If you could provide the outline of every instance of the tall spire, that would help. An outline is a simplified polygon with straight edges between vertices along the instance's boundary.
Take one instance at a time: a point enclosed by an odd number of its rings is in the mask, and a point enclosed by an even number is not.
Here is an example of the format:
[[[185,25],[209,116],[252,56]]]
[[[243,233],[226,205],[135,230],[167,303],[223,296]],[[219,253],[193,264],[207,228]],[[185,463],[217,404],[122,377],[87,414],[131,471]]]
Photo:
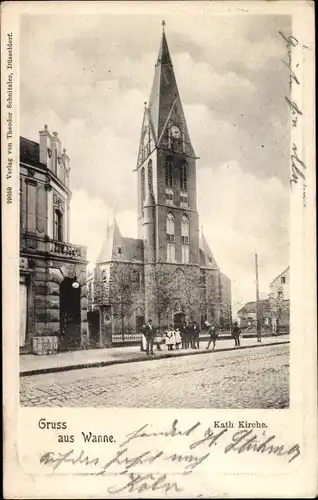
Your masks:
[[[155,67],[155,73],[148,106],[148,112],[151,124],[154,134],[154,138],[157,146],[162,146],[160,142],[168,126],[168,122],[173,122],[177,124],[183,135],[184,140],[187,144],[187,153],[192,156],[195,156],[191,143],[188,131],[181,101],[174,71],[166,37],[165,28],[165,21],[162,21],[162,34],[158,57]]]
[[[158,58],[157,63],[157,65],[163,64],[167,64],[172,65],[172,63],[166,38],[165,33],[165,22],[163,19],[162,23],[162,27],[163,27],[161,43],[160,45]]]

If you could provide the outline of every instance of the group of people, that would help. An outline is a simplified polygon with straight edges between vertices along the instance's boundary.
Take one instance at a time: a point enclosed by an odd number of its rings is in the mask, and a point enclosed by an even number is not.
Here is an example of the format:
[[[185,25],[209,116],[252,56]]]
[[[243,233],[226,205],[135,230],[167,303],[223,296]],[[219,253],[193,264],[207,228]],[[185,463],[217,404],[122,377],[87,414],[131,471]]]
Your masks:
[[[140,349],[148,354],[154,354],[154,345],[159,352],[163,343],[167,346],[169,351],[189,348],[196,349],[200,349],[200,330],[197,322],[193,321],[187,324],[184,324],[179,327],[173,327],[172,323],[164,333],[154,327],[151,318],[147,324],[143,325],[141,332],[142,333]],[[206,349],[210,349],[211,343],[213,351],[215,349],[216,341],[219,335],[220,331],[217,327],[211,324],[206,321],[205,324],[206,329],[209,335],[209,340]],[[240,345],[240,339],[241,331],[236,321],[234,322],[231,332],[236,347]]]

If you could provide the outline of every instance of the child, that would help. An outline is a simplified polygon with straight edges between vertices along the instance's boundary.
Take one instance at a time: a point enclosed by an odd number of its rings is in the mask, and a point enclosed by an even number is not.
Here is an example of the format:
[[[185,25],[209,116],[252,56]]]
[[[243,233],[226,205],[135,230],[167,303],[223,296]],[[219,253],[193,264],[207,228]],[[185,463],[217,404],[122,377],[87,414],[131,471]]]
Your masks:
[[[179,348],[182,342],[182,340],[179,328],[177,328],[175,332],[175,341],[176,349],[179,350]]]

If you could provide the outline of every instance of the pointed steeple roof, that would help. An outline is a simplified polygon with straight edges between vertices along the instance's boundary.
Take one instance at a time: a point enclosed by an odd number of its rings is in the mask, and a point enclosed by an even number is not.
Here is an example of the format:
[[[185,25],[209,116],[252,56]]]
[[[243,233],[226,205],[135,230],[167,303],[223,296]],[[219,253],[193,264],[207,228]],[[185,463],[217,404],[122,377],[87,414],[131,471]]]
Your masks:
[[[117,247],[122,246],[123,240],[116,220],[115,213],[109,219],[107,224],[106,233],[106,237],[104,241],[99,255],[96,262],[101,263],[108,262],[114,259],[116,252]]]
[[[183,135],[183,139],[186,144],[186,151],[191,156],[195,156],[188,132],[186,121],[180,97],[172,62],[165,33],[164,28],[163,30],[157,62],[155,66],[155,72],[149,100],[146,112],[147,112],[155,138],[156,146],[162,146],[161,142],[169,124],[174,123],[180,128]]]
[[[199,245],[202,263],[203,266],[208,267],[215,269],[219,269],[219,267],[216,261],[208,243],[205,237],[203,232],[203,228],[201,226],[201,229],[199,241]]]

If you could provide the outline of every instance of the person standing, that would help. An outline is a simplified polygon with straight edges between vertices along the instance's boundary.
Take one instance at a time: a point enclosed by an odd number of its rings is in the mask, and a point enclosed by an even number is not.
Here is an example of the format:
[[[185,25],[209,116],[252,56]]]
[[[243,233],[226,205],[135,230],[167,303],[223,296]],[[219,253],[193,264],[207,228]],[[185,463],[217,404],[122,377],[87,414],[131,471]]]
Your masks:
[[[170,351],[173,349],[174,341],[174,333],[173,328],[171,323],[170,326],[167,330],[166,333],[166,344],[168,347],[168,351]]]
[[[176,328],[175,333],[175,340],[176,350],[179,350],[180,346],[182,342],[181,336],[179,328]]]
[[[181,348],[184,349],[186,348],[186,333],[185,324],[182,324],[180,328],[181,342]]]
[[[199,349],[199,336],[200,332],[198,324],[194,321],[193,324],[192,328],[193,342],[194,349]]]
[[[209,324],[206,320],[205,324],[207,328],[208,333],[210,336],[206,349],[209,349],[211,344],[212,342],[213,344],[213,348],[212,346],[213,351],[215,349],[216,341],[217,338],[219,334],[219,330],[212,324]]]
[[[145,328],[145,336],[147,341],[146,352],[147,355],[152,354],[154,354],[153,349],[153,344],[155,333],[154,327],[153,327],[151,318],[150,320],[149,318],[148,323]]]
[[[140,349],[142,352],[146,352],[147,346],[146,331],[146,324],[143,324],[142,328],[141,329],[141,338]]]
[[[232,336],[233,336],[235,342],[235,346],[240,346],[240,338],[241,330],[238,325],[237,321],[236,320],[233,324],[232,332]]]
[[[158,351],[161,351],[161,344],[163,340],[162,337],[162,335],[159,328],[158,328],[154,338],[154,344],[155,344]]]

